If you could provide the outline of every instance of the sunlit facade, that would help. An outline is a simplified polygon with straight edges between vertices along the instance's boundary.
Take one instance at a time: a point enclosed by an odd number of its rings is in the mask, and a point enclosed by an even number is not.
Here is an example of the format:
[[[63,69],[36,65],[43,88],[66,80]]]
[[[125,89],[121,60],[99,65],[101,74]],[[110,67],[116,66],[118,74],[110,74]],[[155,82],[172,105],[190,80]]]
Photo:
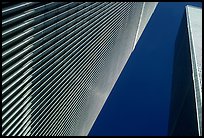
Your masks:
[[[91,128],[119,76],[141,35],[157,4],[157,2],[95,2],[53,2],[49,3],[33,2],[12,3],[4,2],[2,4],[2,135],[46,135],[51,136],[55,135],[59,136],[78,135],[88,135]]]
[[[182,20],[177,37],[175,49],[174,62],[173,75],[172,88],[171,105],[169,125],[169,135],[184,136],[191,136],[202,135],[202,9],[197,7],[190,6],[186,6],[185,13]]]

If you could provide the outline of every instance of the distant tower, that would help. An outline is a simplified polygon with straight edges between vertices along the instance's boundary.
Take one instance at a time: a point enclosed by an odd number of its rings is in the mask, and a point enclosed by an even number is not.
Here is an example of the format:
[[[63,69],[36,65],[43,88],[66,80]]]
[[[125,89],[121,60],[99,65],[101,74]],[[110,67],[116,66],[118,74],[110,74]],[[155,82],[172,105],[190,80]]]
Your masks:
[[[174,62],[173,74],[172,89],[171,106],[169,124],[169,135],[180,135],[184,136],[188,135],[190,136],[197,135],[202,136],[202,10],[203,9],[191,6],[186,6],[185,13],[183,17],[177,37],[175,49]]]
[[[50,136],[55,135],[61,135],[65,136],[72,135],[88,135],[91,128],[127,61],[141,35],[158,2],[94,2],[53,2],[49,3],[33,2],[12,3],[4,2],[2,4],[2,135],[46,135]]]

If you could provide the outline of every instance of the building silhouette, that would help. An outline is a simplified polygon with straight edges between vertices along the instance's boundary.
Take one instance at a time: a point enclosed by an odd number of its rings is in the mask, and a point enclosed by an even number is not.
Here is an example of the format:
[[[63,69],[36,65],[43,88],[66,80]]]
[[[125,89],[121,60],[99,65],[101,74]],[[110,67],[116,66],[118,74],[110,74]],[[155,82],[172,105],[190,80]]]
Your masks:
[[[172,87],[171,104],[170,108],[169,129],[169,135],[180,136],[193,136],[197,135],[202,136],[202,10],[203,9],[191,6],[186,6],[183,18],[177,36],[174,59],[173,74]]]
[[[2,5],[2,135],[30,135],[34,136],[39,135],[46,135],[50,136],[55,135],[87,135],[91,128],[112,89],[142,33],[157,4],[156,2],[121,2],[98,2],[94,3],[90,2],[52,2],[48,3],[34,2],[27,2],[17,3],[3,2]]]

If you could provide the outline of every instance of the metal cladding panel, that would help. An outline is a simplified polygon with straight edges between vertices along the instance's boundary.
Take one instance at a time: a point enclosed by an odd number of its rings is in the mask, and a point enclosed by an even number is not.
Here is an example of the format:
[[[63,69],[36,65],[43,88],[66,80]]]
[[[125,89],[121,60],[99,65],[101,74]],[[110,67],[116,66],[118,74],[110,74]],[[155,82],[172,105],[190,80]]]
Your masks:
[[[141,11],[139,25],[137,26],[139,26],[137,30],[136,39],[135,37],[134,47],[135,47],[137,42],[141,36],[143,31],[144,31],[145,28],[149,20],[153,13],[152,11],[154,11],[158,3],[159,2],[153,2],[155,3],[149,2],[146,2],[142,3],[142,9]]]
[[[192,74],[194,82],[195,99],[196,105],[197,117],[198,121],[199,135],[202,135],[202,9],[197,7],[191,6],[186,6],[187,21],[189,38],[190,48],[191,55],[192,69]]]
[[[30,135],[34,136],[41,135],[86,135],[88,134],[102,107],[127,61],[132,51],[139,26],[140,16],[143,2],[131,2],[127,3],[109,2],[98,2],[94,3],[90,2],[53,2],[49,3],[29,2],[15,3],[3,2],[2,5],[2,135]],[[143,12],[153,12],[154,8],[149,11],[143,10]],[[148,20],[142,25],[145,26]]]

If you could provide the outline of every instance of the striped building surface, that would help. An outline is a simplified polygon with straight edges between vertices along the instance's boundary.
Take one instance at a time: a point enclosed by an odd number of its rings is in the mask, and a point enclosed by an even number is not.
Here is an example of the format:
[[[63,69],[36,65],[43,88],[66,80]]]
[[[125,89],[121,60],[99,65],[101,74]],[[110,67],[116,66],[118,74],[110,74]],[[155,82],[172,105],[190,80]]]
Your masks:
[[[145,2],[128,3],[110,2],[98,2],[94,3],[90,2],[53,2],[49,3],[31,2],[15,3],[3,2],[2,5],[2,135],[50,135],[87,135],[105,102],[136,44],[153,12],[157,4],[156,2],[145,3]]]

